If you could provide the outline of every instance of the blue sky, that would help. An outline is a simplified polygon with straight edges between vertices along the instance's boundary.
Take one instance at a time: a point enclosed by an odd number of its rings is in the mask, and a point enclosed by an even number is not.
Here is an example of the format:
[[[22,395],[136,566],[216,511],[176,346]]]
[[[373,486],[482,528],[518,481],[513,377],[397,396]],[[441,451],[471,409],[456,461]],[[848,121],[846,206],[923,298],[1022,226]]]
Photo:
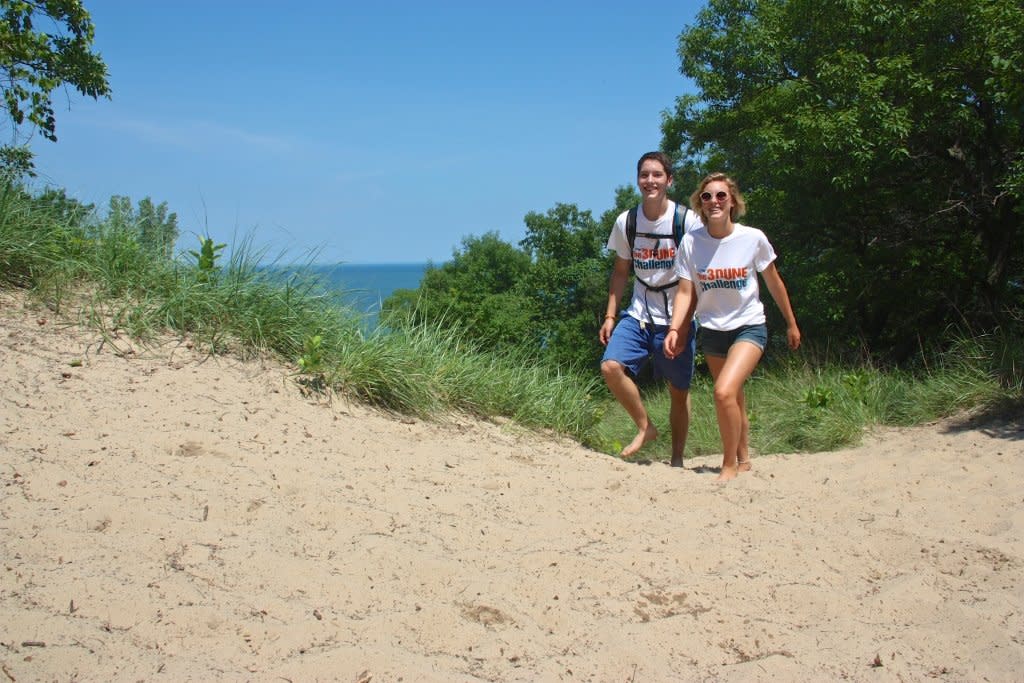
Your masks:
[[[524,237],[523,217],[530,211],[545,212],[557,203],[573,203],[597,216],[612,205],[615,187],[634,182],[636,158],[659,145],[661,114],[693,86],[678,73],[677,37],[704,4],[690,0],[639,7],[625,2],[396,2],[268,2],[264,0],[84,0],[97,28],[95,46],[108,66],[113,99],[97,101],[55,91],[58,143],[33,139],[39,182],[65,188],[72,197],[104,207],[113,194],[164,201],[179,217],[179,249],[194,248],[197,233],[234,244],[244,237],[292,261],[315,254],[317,262],[392,263],[448,260],[465,236],[495,231],[512,243]]]

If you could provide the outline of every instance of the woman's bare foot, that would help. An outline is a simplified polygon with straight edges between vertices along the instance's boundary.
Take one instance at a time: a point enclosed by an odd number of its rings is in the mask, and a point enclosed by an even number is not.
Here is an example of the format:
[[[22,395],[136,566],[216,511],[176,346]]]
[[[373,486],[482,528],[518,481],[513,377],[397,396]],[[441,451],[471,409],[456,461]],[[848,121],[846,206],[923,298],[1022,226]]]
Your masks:
[[[716,479],[716,481],[729,481],[738,477],[739,470],[737,465],[727,466],[723,465],[720,470],[719,476]]]
[[[656,439],[658,435],[656,428],[649,422],[645,429],[639,431],[635,438],[621,452],[621,457],[628,458],[635,454],[646,444]]]
[[[749,459],[745,460],[738,460],[737,465],[738,472],[742,472],[751,471],[752,467],[751,461]]]

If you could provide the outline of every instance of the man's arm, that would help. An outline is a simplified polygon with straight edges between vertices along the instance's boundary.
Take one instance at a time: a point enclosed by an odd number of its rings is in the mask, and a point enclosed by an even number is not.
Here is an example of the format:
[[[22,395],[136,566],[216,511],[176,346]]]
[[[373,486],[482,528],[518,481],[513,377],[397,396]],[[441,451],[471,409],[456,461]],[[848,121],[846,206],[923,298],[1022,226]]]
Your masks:
[[[619,306],[631,268],[631,261],[620,257],[616,255],[609,283],[608,296],[605,316],[599,331],[599,338],[602,345],[607,345],[615,325],[618,315]]]

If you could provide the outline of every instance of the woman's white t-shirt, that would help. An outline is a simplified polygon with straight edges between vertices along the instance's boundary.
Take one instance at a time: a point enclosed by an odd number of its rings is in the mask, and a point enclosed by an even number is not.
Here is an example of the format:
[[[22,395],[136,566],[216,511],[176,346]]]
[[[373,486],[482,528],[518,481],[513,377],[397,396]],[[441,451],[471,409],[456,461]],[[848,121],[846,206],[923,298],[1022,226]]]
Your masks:
[[[763,232],[755,228],[736,223],[731,234],[721,239],[712,237],[705,226],[688,233],[683,238],[676,260],[676,271],[679,277],[693,281],[697,297],[696,315],[702,327],[720,331],[730,331],[746,325],[762,324],[766,321],[763,304],[760,300],[757,273],[761,272],[775,260],[776,254]]]

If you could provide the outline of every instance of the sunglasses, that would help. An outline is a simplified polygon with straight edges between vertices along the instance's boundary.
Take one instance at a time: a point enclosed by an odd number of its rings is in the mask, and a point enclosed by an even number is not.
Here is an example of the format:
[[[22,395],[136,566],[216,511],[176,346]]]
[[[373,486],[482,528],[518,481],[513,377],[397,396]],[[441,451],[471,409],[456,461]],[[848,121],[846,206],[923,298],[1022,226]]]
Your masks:
[[[729,194],[724,191],[719,191],[712,195],[712,193],[705,191],[700,194],[699,197],[702,202],[710,202],[712,198],[716,199],[720,202],[723,202],[729,198]]]

